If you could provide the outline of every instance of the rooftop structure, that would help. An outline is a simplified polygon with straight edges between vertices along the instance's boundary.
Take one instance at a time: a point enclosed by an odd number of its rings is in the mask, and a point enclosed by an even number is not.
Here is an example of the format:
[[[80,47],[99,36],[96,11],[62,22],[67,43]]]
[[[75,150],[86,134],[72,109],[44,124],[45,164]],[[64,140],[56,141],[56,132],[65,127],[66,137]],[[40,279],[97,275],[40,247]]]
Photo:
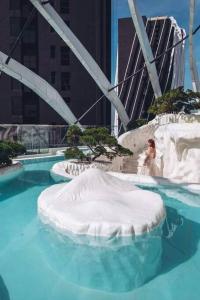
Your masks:
[[[131,18],[119,19],[119,31],[118,66],[118,83],[130,75],[134,73],[144,66],[144,57],[136,31]],[[154,93],[147,69],[143,69],[142,71],[119,88],[119,95],[125,107],[130,119],[133,120],[144,117],[148,117],[147,110],[155,98]],[[158,56],[165,51],[185,35],[185,31],[179,27],[174,18],[164,16],[166,17],[158,17],[150,18],[142,17],[154,57]],[[158,74],[161,91],[163,93],[170,89],[172,89],[184,85],[184,41],[178,47],[174,48],[163,56],[156,63],[156,69]]]
[[[50,83],[61,95],[72,111],[77,118],[81,116],[99,97],[101,94],[97,85],[77,59],[56,33],[38,12],[25,32],[22,39],[13,56],[16,60],[35,72]],[[88,0],[83,3],[77,0],[71,1],[54,1],[54,8],[94,58],[108,78],[110,78],[110,17],[111,5],[110,1]],[[58,124],[62,124],[66,122],[51,108],[29,89],[16,81],[2,74],[0,81],[1,98],[1,102],[5,109],[0,114],[1,123]],[[15,40],[28,16],[33,6],[29,1],[19,0],[11,0],[10,2],[3,0],[1,4],[0,17],[2,21],[0,31],[0,48],[5,54],[9,53],[11,46]],[[110,125],[110,105],[108,101],[103,100],[81,121],[84,124]]]

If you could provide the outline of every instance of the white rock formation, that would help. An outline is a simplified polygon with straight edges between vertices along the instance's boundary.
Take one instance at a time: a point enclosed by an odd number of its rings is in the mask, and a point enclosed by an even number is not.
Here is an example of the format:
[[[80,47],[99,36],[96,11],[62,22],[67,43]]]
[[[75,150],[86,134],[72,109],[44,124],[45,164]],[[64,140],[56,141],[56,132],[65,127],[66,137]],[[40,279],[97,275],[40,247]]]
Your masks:
[[[111,163],[107,162],[96,161],[90,164],[86,162],[80,162],[77,160],[73,159],[71,160],[67,160],[59,162],[53,165],[53,166],[51,170],[51,176],[56,180],[54,175],[60,176],[68,178],[73,178],[80,175],[80,174],[89,169],[91,169],[95,168],[100,169],[104,171],[109,171]]]
[[[194,124],[171,124],[162,126],[157,129],[155,133],[156,142],[156,146],[159,151],[163,154],[163,166],[162,175],[167,178],[172,179],[178,180],[182,182],[196,183],[200,183],[200,123]]]
[[[121,180],[108,174],[101,170],[95,169],[91,169],[86,171],[69,183],[60,184],[52,186],[41,193],[38,200],[38,212],[43,222],[52,226],[56,229],[64,234],[72,233],[84,235],[112,237],[115,236],[133,236],[142,234],[150,231],[162,222],[165,216],[165,209],[161,197],[157,194],[137,188],[132,183]]]

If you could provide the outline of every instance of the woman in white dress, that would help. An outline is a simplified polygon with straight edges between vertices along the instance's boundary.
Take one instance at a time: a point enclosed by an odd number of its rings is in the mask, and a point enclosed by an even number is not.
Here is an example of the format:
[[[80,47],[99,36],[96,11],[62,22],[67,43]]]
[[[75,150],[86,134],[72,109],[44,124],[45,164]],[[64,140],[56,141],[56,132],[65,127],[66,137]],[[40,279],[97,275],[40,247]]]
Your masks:
[[[155,176],[156,176],[156,163],[155,165],[156,152],[155,141],[153,139],[149,139],[148,142],[148,147],[146,151],[145,152],[145,157],[146,155],[144,162],[143,167],[144,165],[143,172],[144,174],[142,175]]]

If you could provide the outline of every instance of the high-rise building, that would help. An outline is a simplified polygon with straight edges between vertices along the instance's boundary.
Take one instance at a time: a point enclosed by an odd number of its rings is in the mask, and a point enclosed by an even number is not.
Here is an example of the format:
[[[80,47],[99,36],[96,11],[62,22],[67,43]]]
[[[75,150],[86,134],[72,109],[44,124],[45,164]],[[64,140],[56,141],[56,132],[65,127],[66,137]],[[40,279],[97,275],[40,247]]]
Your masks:
[[[127,77],[141,69],[144,65],[144,58],[136,32],[131,18],[119,19],[118,28],[118,77],[119,82],[123,80]],[[119,87],[118,91],[121,99],[131,120],[135,120],[143,117],[147,118],[148,114],[147,111],[149,107],[155,99],[153,89],[149,77],[147,69],[146,68]],[[158,56],[169,48],[174,44],[182,39],[186,32],[178,26],[174,18],[170,17],[161,17],[149,18],[143,17],[143,19],[154,57]],[[184,42],[177,47],[170,50],[157,61],[156,62],[156,66],[162,93],[180,86],[184,86]]]
[[[12,57],[27,67],[31,69],[50,83],[61,95],[75,115],[78,119],[98,98],[102,94],[94,81],[71,51],[41,15],[36,12],[36,14],[26,30]],[[52,0],[51,2],[55,9],[98,63],[108,78],[110,78],[111,66],[110,52],[111,44],[111,0]],[[53,124],[64,124],[64,121],[52,108],[29,89],[13,79],[2,73],[0,77],[0,102],[2,109],[0,111],[0,123]],[[27,0],[2,0],[0,4],[0,50],[8,55],[12,46],[29,15],[32,8],[31,3]],[[94,107],[82,120],[82,124],[110,125],[110,105],[109,101],[103,100]]]

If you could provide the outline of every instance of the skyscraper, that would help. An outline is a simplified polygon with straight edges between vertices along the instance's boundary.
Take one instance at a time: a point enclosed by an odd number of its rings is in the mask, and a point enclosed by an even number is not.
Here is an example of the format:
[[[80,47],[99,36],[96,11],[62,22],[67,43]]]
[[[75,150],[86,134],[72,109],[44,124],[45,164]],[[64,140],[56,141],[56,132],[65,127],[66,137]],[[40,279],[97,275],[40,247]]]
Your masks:
[[[118,25],[119,40],[118,57],[118,80],[119,82],[140,69],[144,66],[144,58],[136,32],[131,18],[127,18],[123,19],[120,19]],[[148,74],[147,70],[145,68],[135,76],[120,87],[119,88],[119,94],[122,101],[131,120],[136,120],[136,119],[148,116],[147,111],[149,107],[155,98]],[[161,17],[149,18],[143,17],[143,19],[154,57],[158,56],[169,48],[178,41],[185,35],[185,31],[179,27],[174,18],[170,17]],[[184,85],[184,43],[182,43],[177,47],[172,49],[163,56],[156,62],[156,66],[159,78],[162,94],[168,90]]]
[[[71,109],[78,118],[92,105],[101,94],[96,84],[84,68],[70,50],[56,33],[43,18],[37,12],[26,30],[21,41],[15,51],[13,57],[48,81],[62,96]],[[108,78],[110,78],[110,48],[111,4],[110,0],[88,0],[84,1],[76,0],[53,0],[52,3],[55,9],[84,45],[100,66]],[[27,88],[8,76],[1,74],[0,81],[0,97],[1,105],[4,109],[0,111],[0,119],[1,123],[16,123],[63,124],[64,122],[60,116],[35,94]],[[32,6],[27,0],[2,0],[0,6],[0,50],[6,54],[8,54],[12,45],[22,28],[30,13]],[[83,124],[110,125],[110,103],[104,100],[95,107],[82,121]]]

